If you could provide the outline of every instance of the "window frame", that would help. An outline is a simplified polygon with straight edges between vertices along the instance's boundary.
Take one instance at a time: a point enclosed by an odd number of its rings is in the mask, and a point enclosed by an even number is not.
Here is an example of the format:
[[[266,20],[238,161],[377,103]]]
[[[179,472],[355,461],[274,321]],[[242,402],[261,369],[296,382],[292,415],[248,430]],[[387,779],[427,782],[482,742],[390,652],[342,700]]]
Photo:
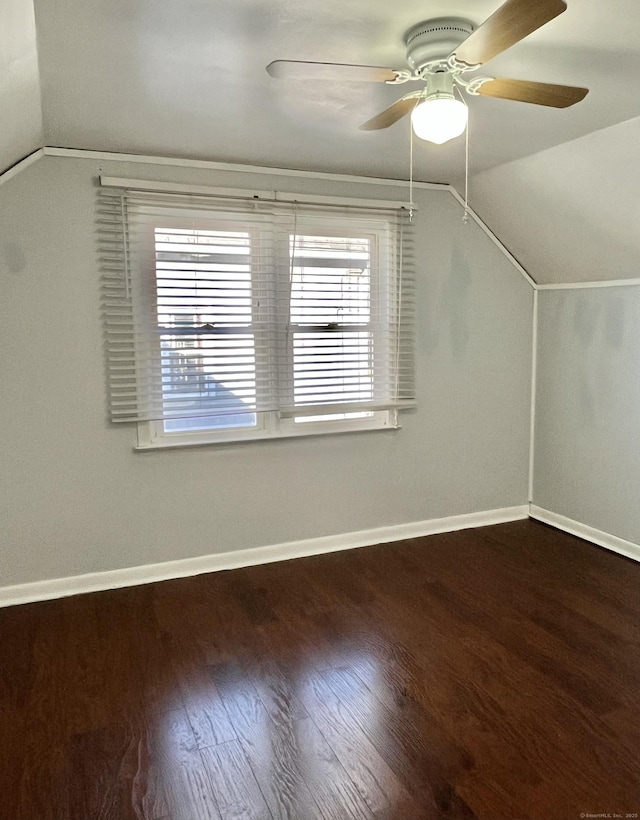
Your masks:
[[[316,421],[296,425],[295,418],[280,418],[277,411],[257,413],[257,423],[255,427],[231,428],[224,430],[205,430],[189,432],[165,432],[162,420],[137,422],[137,450],[200,446],[310,437],[318,435],[326,435],[400,429],[396,410],[371,411],[371,417],[348,420]]]
[[[397,409],[372,410],[362,409],[368,416],[326,420],[321,419],[300,423],[295,416],[282,417],[278,411],[256,411],[256,425],[176,431],[165,430],[165,419],[137,421],[137,450],[225,444],[272,439],[307,437],[317,435],[338,434],[399,428]],[[391,280],[395,273],[390,257],[383,260],[381,237],[385,234],[387,241],[392,229],[391,222],[380,215],[371,220],[363,214],[360,231],[356,221],[346,227],[339,216],[314,219],[314,214],[304,214],[294,235],[366,237],[370,240],[369,252],[371,300],[374,286],[383,288],[388,325],[390,301],[395,284]],[[147,299],[141,300],[136,310],[145,313],[151,293],[157,294],[156,233],[189,227],[193,225],[184,210],[177,210],[172,217],[171,207],[159,206],[157,219],[144,226],[144,273],[133,287],[146,291]],[[223,211],[206,215],[211,227],[203,230],[220,230],[255,233],[255,225],[248,226],[239,215]],[[272,232],[273,243],[285,242],[289,245],[291,234],[290,227],[278,225],[278,217],[264,216],[264,232]],[[290,348],[285,358],[280,357],[281,366],[287,367],[287,377],[293,376],[293,340],[296,332],[304,332],[307,326],[297,323],[288,335]],[[375,394],[385,360],[384,353],[375,353],[372,387]],[[376,327],[385,327],[380,317],[372,318],[363,328],[375,338],[382,339],[384,334],[376,333]],[[247,328],[239,328],[238,333],[252,332],[256,341],[255,329],[266,317],[259,313]],[[273,262],[275,272],[274,287],[282,293],[282,282],[278,279],[285,274]],[[255,349],[256,375],[261,357],[269,356],[269,350],[260,349],[256,342]],[[317,416],[339,414],[335,408],[324,414],[319,407]],[[310,326],[315,330],[334,332],[327,327]],[[252,296],[252,312],[259,309]],[[262,241],[261,228],[257,232],[257,242]],[[286,298],[290,300],[290,291],[285,288]],[[253,259],[255,253],[250,249],[249,260]],[[195,204],[192,212],[201,214]],[[267,323],[275,317],[266,315]],[[271,339],[265,347],[274,346]],[[251,249],[255,239],[251,236]],[[350,408],[349,414],[358,412]]]

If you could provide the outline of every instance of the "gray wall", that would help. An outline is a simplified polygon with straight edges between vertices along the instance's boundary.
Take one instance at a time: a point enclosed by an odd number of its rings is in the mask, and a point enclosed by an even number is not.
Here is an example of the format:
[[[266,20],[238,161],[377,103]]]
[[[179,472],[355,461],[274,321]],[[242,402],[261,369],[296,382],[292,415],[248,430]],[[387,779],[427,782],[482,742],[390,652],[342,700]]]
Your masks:
[[[206,184],[365,197],[406,198],[406,190],[344,182],[269,176],[46,157],[0,188],[0,426],[3,441],[0,468],[0,586],[202,555],[527,503],[530,390],[532,289],[476,224],[462,225],[460,205],[445,191],[418,192],[418,409],[402,414],[402,430],[144,453],[134,452],[135,428],[112,425],[107,421],[96,243],[93,228],[96,178],[99,173]]]
[[[605,532],[640,544],[640,286],[602,288],[540,291],[538,308],[539,320],[534,480],[533,504]]]

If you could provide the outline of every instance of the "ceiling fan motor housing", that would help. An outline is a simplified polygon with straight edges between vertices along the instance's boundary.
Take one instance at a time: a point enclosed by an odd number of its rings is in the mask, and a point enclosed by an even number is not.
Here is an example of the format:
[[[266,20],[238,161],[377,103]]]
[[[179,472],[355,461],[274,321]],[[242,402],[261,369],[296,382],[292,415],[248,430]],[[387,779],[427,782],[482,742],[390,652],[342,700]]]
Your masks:
[[[411,68],[417,71],[422,69],[430,63],[445,62],[447,58],[473,31],[475,27],[470,21],[461,18],[443,17],[425,21],[412,27],[405,35],[406,53],[406,59]]]

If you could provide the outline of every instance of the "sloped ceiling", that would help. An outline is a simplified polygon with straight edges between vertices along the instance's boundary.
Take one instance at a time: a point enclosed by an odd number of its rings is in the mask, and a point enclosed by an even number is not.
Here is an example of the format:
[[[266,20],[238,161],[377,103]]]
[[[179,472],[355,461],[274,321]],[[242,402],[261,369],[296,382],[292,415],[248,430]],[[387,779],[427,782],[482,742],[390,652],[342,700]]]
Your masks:
[[[42,119],[34,11],[32,0],[3,0],[0,4],[0,173],[42,145],[43,141]]]
[[[406,67],[404,37],[408,28],[427,18],[454,14],[480,23],[498,8],[500,0],[403,0],[391,4],[360,0],[204,0],[35,0],[47,143],[52,145],[242,162],[313,170],[408,178],[409,123],[407,118],[386,131],[361,132],[357,126],[410,90],[407,85],[275,81],[266,74],[265,66],[274,59],[303,59]],[[601,0],[570,0],[567,11],[488,64],[481,73],[588,86],[592,93],[575,107],[563,111],[486,98],[471,98],[471,170],[477,172],[542,150],[640,114],[636,78],[640,73],[640,4],[635,0],[616,0],[614,15]],[[415,176],[421,180],[449,182],[461,178],[464,158],[464,139],[441,147],[416,144]]]
[[[471,204],[539,284],[640,278],[640,152],[640,117],[480,174],[472,180]]]
[[[409,174],[409,126],[407,118],[386,131],[361,132],[357,126],[407,92],[408,88],[362,83],[283,82],[269,78],[264,67],[274,59],[302,59],[405,67],[404,33],[419,20],[451,14],[482,23],[500,4],[500,0],[406,0],[396,3],[373,3],[369,0],[180,0],[34,0],[24,0],[2,0],[0,14],[0,171],[41,145],[202,159],[407,179]],[[614,9],[598,0],[568,0],[569,10],[482,68],[478,73],[588,86],[588,98],[570,109],[558,110],[486,98],[469,98],[472,205],[540,283],[637,276],[640,246],[636,241],[635,184],[640,181],[636,151],[640,103],[636,82],[640,72],[640,2],[617,0]],[[414,178],[463,185],[464,138],[438,147],[415,140]],[[42,87],[43,134],[37,63]]]

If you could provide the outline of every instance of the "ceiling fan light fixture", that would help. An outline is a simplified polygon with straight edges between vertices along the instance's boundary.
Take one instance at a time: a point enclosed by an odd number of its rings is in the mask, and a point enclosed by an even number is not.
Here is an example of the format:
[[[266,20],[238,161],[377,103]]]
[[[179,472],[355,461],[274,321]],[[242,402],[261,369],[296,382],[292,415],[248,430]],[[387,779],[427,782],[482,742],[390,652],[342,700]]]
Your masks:
[[[411,116],[412,126],[415,134],[418,138],[438,144],[442,144],[461,135],[466,129],[468,117],[468,108],[459,100],[455,99],[453,95],[447,97],[439,96],[427,99],[415,107]]]
[[[514,79],[476,76],[468,80],[461,75],[474,71],[564,12],[568,6],[565,0],[504,0],[503,4],[477,28],[470,20],[454,17],[433,18],[416,24],[405,35],[407,70],[376,66],[304,61],[276,60],[267,66],[268,73],[275,78],[369,81],[394,85],[412,81],[427,82],[426,88],[406,95],[360,126],[364,132],[389,128],[410,112],[415,134],[420,138],[438,144],[442,144],[463,134],[467,126],[468,112],[463,93],[557,108],[565,108],[580,102],[588,92],[586,88]],[[459,91],[460,101],[454,97],[453,90]]]
[[[411,116],[412,126],[415,134],[418,138],[438,144],[442,144],[461,135],[466,129],[468,118],[468,110],[466,105],[453,95],[453,81],[451,75],[443,72],[433,75],[429,78],[428,91],[426,98],[413,109]]]

